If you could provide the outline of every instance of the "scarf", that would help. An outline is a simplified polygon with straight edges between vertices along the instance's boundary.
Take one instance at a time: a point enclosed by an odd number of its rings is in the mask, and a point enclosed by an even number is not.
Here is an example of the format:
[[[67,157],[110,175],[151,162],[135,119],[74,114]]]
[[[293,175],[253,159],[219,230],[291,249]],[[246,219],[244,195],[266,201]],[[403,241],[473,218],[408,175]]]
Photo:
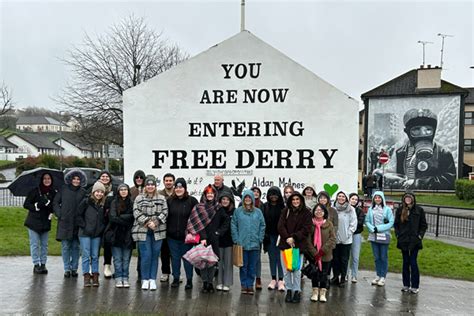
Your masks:
[[[195,235],[204,229],[211,221],[216,213],[218,206],[219,208],[219,203],[215,200],[211,201],[207,201],[197,204],[192,210],[187,225],[187,233],[191,233],[191,234]]]
[[[319,221],[315,218],[312,219],[315,229],[313,239],[313,244],[319,252],[320,248],[321,250],[322,245],[321,226],[327,221],[325,220]],[[320,271],[322,271],[322,258],[320,257],[317,262],[318,266]]]
[[[49,186],[45,186],[42,182],[39,186],[39,189],[42,195],[45,195],[49,193],[51,189],[51,185]]]
[[[336,202],[335,204],[336,210],[340,212],[345,211],[349,208],[349,203],[347,202],[343,203],[345,204],[340,204]]]

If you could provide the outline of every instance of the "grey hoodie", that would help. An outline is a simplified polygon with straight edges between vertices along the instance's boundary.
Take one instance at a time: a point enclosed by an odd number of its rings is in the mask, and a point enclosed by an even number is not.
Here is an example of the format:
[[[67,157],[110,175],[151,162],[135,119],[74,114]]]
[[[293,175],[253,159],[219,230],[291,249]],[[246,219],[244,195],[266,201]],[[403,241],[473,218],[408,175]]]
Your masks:
[[[344,191],[339,191],[336,195],[336,200],[334,206],[337,212],[338,216],[338,226],[336,236],[336,244],[352,244],[353,239],[353,235],[357,228],[357,216],[355,210],[349,203],[348,195]],[[347,202],[343,205],[338,204],[337,197],[340,193],[345,194]]]

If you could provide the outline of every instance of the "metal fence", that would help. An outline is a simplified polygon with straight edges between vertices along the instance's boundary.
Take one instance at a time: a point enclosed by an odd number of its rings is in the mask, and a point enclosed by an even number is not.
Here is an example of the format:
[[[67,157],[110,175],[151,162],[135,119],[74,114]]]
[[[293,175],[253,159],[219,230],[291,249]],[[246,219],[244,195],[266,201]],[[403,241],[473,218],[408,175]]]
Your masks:
[[[0,188],[0,207],[6,207],[17,206],[22,207],[25,199],[25,197],[14,196],[7,188]]]

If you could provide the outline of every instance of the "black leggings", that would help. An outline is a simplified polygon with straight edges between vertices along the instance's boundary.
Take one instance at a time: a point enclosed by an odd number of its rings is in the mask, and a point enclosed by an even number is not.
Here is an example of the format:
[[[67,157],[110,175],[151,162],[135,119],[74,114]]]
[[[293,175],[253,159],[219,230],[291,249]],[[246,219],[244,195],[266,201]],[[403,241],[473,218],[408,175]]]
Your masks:
[[[318,272],[314,274],[311,280],[312,282],[312,287],[315,288],[326,288],[327,286],[328,277],[327,277],[330,264],[330,262],[322,262],[322,270],[319,270],[318,264],[316,263],[317,268],[318,266]]]
[[[333,274],[335,278],[341,277],[340,281],[343,282],[347,273],[348,264],[350,255],[351,248],[352,244],[337,244],[333,252],[333,259],[332,264],[333,270]]]

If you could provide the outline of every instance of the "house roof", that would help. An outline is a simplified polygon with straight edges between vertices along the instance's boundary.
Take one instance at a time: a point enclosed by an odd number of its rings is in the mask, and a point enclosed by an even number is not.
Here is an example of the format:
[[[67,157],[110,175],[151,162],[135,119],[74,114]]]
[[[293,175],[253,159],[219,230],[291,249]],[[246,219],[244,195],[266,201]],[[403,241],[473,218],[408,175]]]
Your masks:
[[[466,91],[467,89],[469,93],[465,100],[465,104],[467,105],[468,104],[474,104],[474,87],[469,87],[471,88],[466,88]]]
[[[92,149],[91,145],[85,142],[81,139],[74,133],[66,132],[65,132],[61,135],[62,139],[68,142],[78,148],[82,150],[91,151]],[[54,137],[53,142],[56,143],[58,142],[60,138],[55,134],[56,137]],[[95,151],[100,151],[100,146],[99,148],[95,148]]]
[[[18,125],[31,125],[35,124],[50,125],[60,125],[61,123],[55,119],[50,117],[42,116],[27,116],[23,117],[19,117],[16,123]],[[61,125],[66,126],[64,123]]]
[[[1,136],[0,137],[0,147],[4,147],[17,148],[17,146],[7,140],[5,137]]]
[[[61,147],[55,144],[46,136],[40,133],[13,133],[13,134],[7,137],[7,139],[9,139],[15,135],[21,138],[27,142],[40,149],[55,149],[59,150]]]
[[[417,69],[413,69],[361,95],[362,99],[373,97],[405,96],[431,95],[442,94],[467,94],[469,91],[465,89],[443,80],[441,80],[441,86],[439,89],[417,90]]]

